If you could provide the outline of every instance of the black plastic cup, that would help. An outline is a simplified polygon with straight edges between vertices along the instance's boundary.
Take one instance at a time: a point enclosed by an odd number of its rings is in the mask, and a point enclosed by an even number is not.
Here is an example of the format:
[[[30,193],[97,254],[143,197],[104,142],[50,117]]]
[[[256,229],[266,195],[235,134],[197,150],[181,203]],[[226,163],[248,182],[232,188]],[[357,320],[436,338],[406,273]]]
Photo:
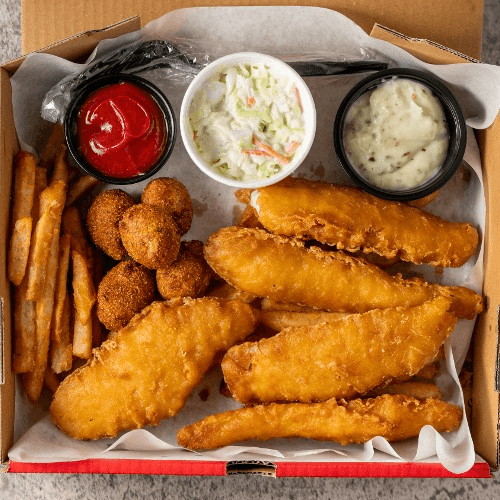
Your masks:
[[[136,76],[123,74],[116,74],[92,78],[76,89],[75,94],[70,103],[66,112],[64,122],[65,136],[69,151],[75,161],[83,171],[103,182],[112,184],[123,185],[138,183],[152,176],[162,168],[170,156],[175,145],[176,133],[176,123],[174,111],[170,103],[166,97],[155,85],[144,79]],[[129,82],[139,87],[150,95],[162,111],[166,125],[167,139],[160,157],[146,172],[130,177],[113,177],[105,174],[91,165],[80,152],[77,134],[77,116],[83,104],[90,94],[106,86],[122,82]]]
[[[461,164],[466,147],[467,135],[465,119],[459,103],[453,94],[441,80],[432,74],[410,69],[396,68],[381,71],[373,74],[357,83],[347,94],[340,105],[335,118],[333,137],[336,154],[342,169],[355,184],[369,193],[378,197],[395,201],[409,201],[425,197],[441,188],[453,175]],[[393,78],[400,78],[415,81],[429,88],[442,105],[448,128],[448,149],[445,158],[437,172],[425,182],[413,188],[393,190],[380,187],[369,181],[352,165],[345,151],[344,138],[344,130],[347,117],[352,105],[363,95],[374,90],[380,85]]]

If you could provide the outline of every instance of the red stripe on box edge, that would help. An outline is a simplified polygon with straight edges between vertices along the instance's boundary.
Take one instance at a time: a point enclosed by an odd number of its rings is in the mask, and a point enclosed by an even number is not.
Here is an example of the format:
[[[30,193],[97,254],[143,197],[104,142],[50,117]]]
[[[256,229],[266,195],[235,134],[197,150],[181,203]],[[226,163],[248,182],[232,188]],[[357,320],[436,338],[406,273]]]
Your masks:
[[[277,462],[276,477],[388,477],[431,478],[491,478],[490,466],[485,462],[476,462],[470,470],[462,474],[453,474],[438,463],[407,463],[339,462],[335,463],[321,462],[309,462],[305,463],[289,462]],[[214,461],[137,460],[123,459],[94,459],[72,462],[36,463],[29,463],[9,461],[9,473],[83,473],[114,474],[180,475],[220,476],[226,475],[226,462]]]
[[[449,471],[439,463],[425,463],[417,462],[409,463],[355,462],[357,463],[339,462],[334,464],[318,462],[304,464],[291,462],[283,462],[277,464],[277,477],[284,477],[300,476],[305,477],[317,477],[321,476],[325,477],[387,477],[430,478],[491,478],[490,466],[485,462],[481,462],[475,463],[471,469],[465,473],[461,474],[455,474]]]

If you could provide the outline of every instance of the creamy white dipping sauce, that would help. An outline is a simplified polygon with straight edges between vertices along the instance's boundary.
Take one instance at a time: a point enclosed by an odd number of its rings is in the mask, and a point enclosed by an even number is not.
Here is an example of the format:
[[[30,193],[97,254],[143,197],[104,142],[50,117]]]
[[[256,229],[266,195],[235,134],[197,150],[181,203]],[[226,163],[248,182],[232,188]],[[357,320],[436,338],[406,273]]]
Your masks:
[[[419,186],[434,176],[443,162],[447,153],[449,140],[447,123],[441,104],[428,87],[409,79],[393,78],[383,83],[374,90],[363,95],[353,104],[347,116],[344,131],[344,146],[348,157],[353,167],[367,180],[378,187],[394,190],[402,190]]]

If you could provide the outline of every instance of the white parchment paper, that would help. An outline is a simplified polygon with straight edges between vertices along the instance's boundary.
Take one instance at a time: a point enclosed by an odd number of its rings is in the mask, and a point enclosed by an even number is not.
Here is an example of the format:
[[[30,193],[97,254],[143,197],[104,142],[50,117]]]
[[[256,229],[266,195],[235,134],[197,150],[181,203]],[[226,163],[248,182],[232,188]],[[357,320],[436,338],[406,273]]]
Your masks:
[[[141,31],[101,43],[92,56],[142,37],[148,39],[185,39],[205,48],[214,58],[237,51],[258,51],[291,60],[305,56],[335,60],[358,59],[370,57],[388,61],[390,65],[424,69],[439,75],[456,94],[464,110],[470,127],[485,128],[493,122],[500,105],[500,68],[481,64],[430,65],[421,62],[404,51],[383,41],[373,39],[345,16],[330,10],[312,7],[223,7],[184,9],[172,12],[148,25]],[[220,395],[218,388],[223,375],[217,367],[196,387],[182,412],[158,426],[124,433],[114,440],[78,442],[60,433],[51,423],[47,414],[48,398],[35,407],[31,405],[19,388],[16,394],[15,444],[8,455],[13,461],[46,462],[102,458],[265,460],[351,461],[356,460],[438,460],[453,473],[467,472],[476,459],[466,418],[456,432],[440,435],[427,425],[417,438],[392,445],[378,436],[362,446],[344,446],[303,439],[244,443],[201,454],[189,452],[178,447],[175,436],[178,429],[207,415],[239,407],[239,403]],[[43,131],[47,129],[40,115],[40,104],[46,92],[67,74],[80,71],[84,67],[47,54],[34,54],[29,56],[12,78],[14,114],[17,132],[23,149],[38,151],[43,141]],[[193,199],[194,221],[185,239],[206,239],[215,229],[232,224],[242,209],[234,199],[234,191],[203,175],[190,160],[182,144],[179,133],[172,157],[157,176],[175,176],[186,185]],[[317,107],[317,133],[311,152],[296,173],[300,176],[342,183],[350,183],[337,164],[332,137],[335,113],[344,95],[363,75],[306,78]],[[485,205],[479,152],[473,133],[470,129],[464,164],[436,199],[425,209],[450,220],[472,222],[484,235]],[[438,383],[446,400],[465,407],[457,373],[463,364],[475,321],[460,321],[446,345],[446,361],[442,363]],[[463,268],[443,270],[442,274],[429,266],[395,268],[394,272],[417,273],[430,281],[467,286],[479,292],[482,288],[482,266],[483,245]],[[164,90],[178,117],[185,86],[173,84],[157,70],[143,75]],[[125,189],[138,196],[148,181]],[[201,390],[209,391],[205,402],[200,395]]]

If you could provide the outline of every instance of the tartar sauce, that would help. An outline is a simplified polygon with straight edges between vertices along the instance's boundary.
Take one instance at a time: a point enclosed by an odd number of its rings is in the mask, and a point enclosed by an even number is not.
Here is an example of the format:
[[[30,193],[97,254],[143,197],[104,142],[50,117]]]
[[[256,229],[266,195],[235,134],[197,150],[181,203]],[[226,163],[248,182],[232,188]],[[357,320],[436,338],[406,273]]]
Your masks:
[[[393,78],[360,97],[351,107],[346,120],[344,135],[344,144],[347,155],[351,163],[365,179],[377,186],[385,189],[400,190],[416,187],[433,177],[445,159],[448,147],[448,128],[441,104],[428,87],[409,79]]]

